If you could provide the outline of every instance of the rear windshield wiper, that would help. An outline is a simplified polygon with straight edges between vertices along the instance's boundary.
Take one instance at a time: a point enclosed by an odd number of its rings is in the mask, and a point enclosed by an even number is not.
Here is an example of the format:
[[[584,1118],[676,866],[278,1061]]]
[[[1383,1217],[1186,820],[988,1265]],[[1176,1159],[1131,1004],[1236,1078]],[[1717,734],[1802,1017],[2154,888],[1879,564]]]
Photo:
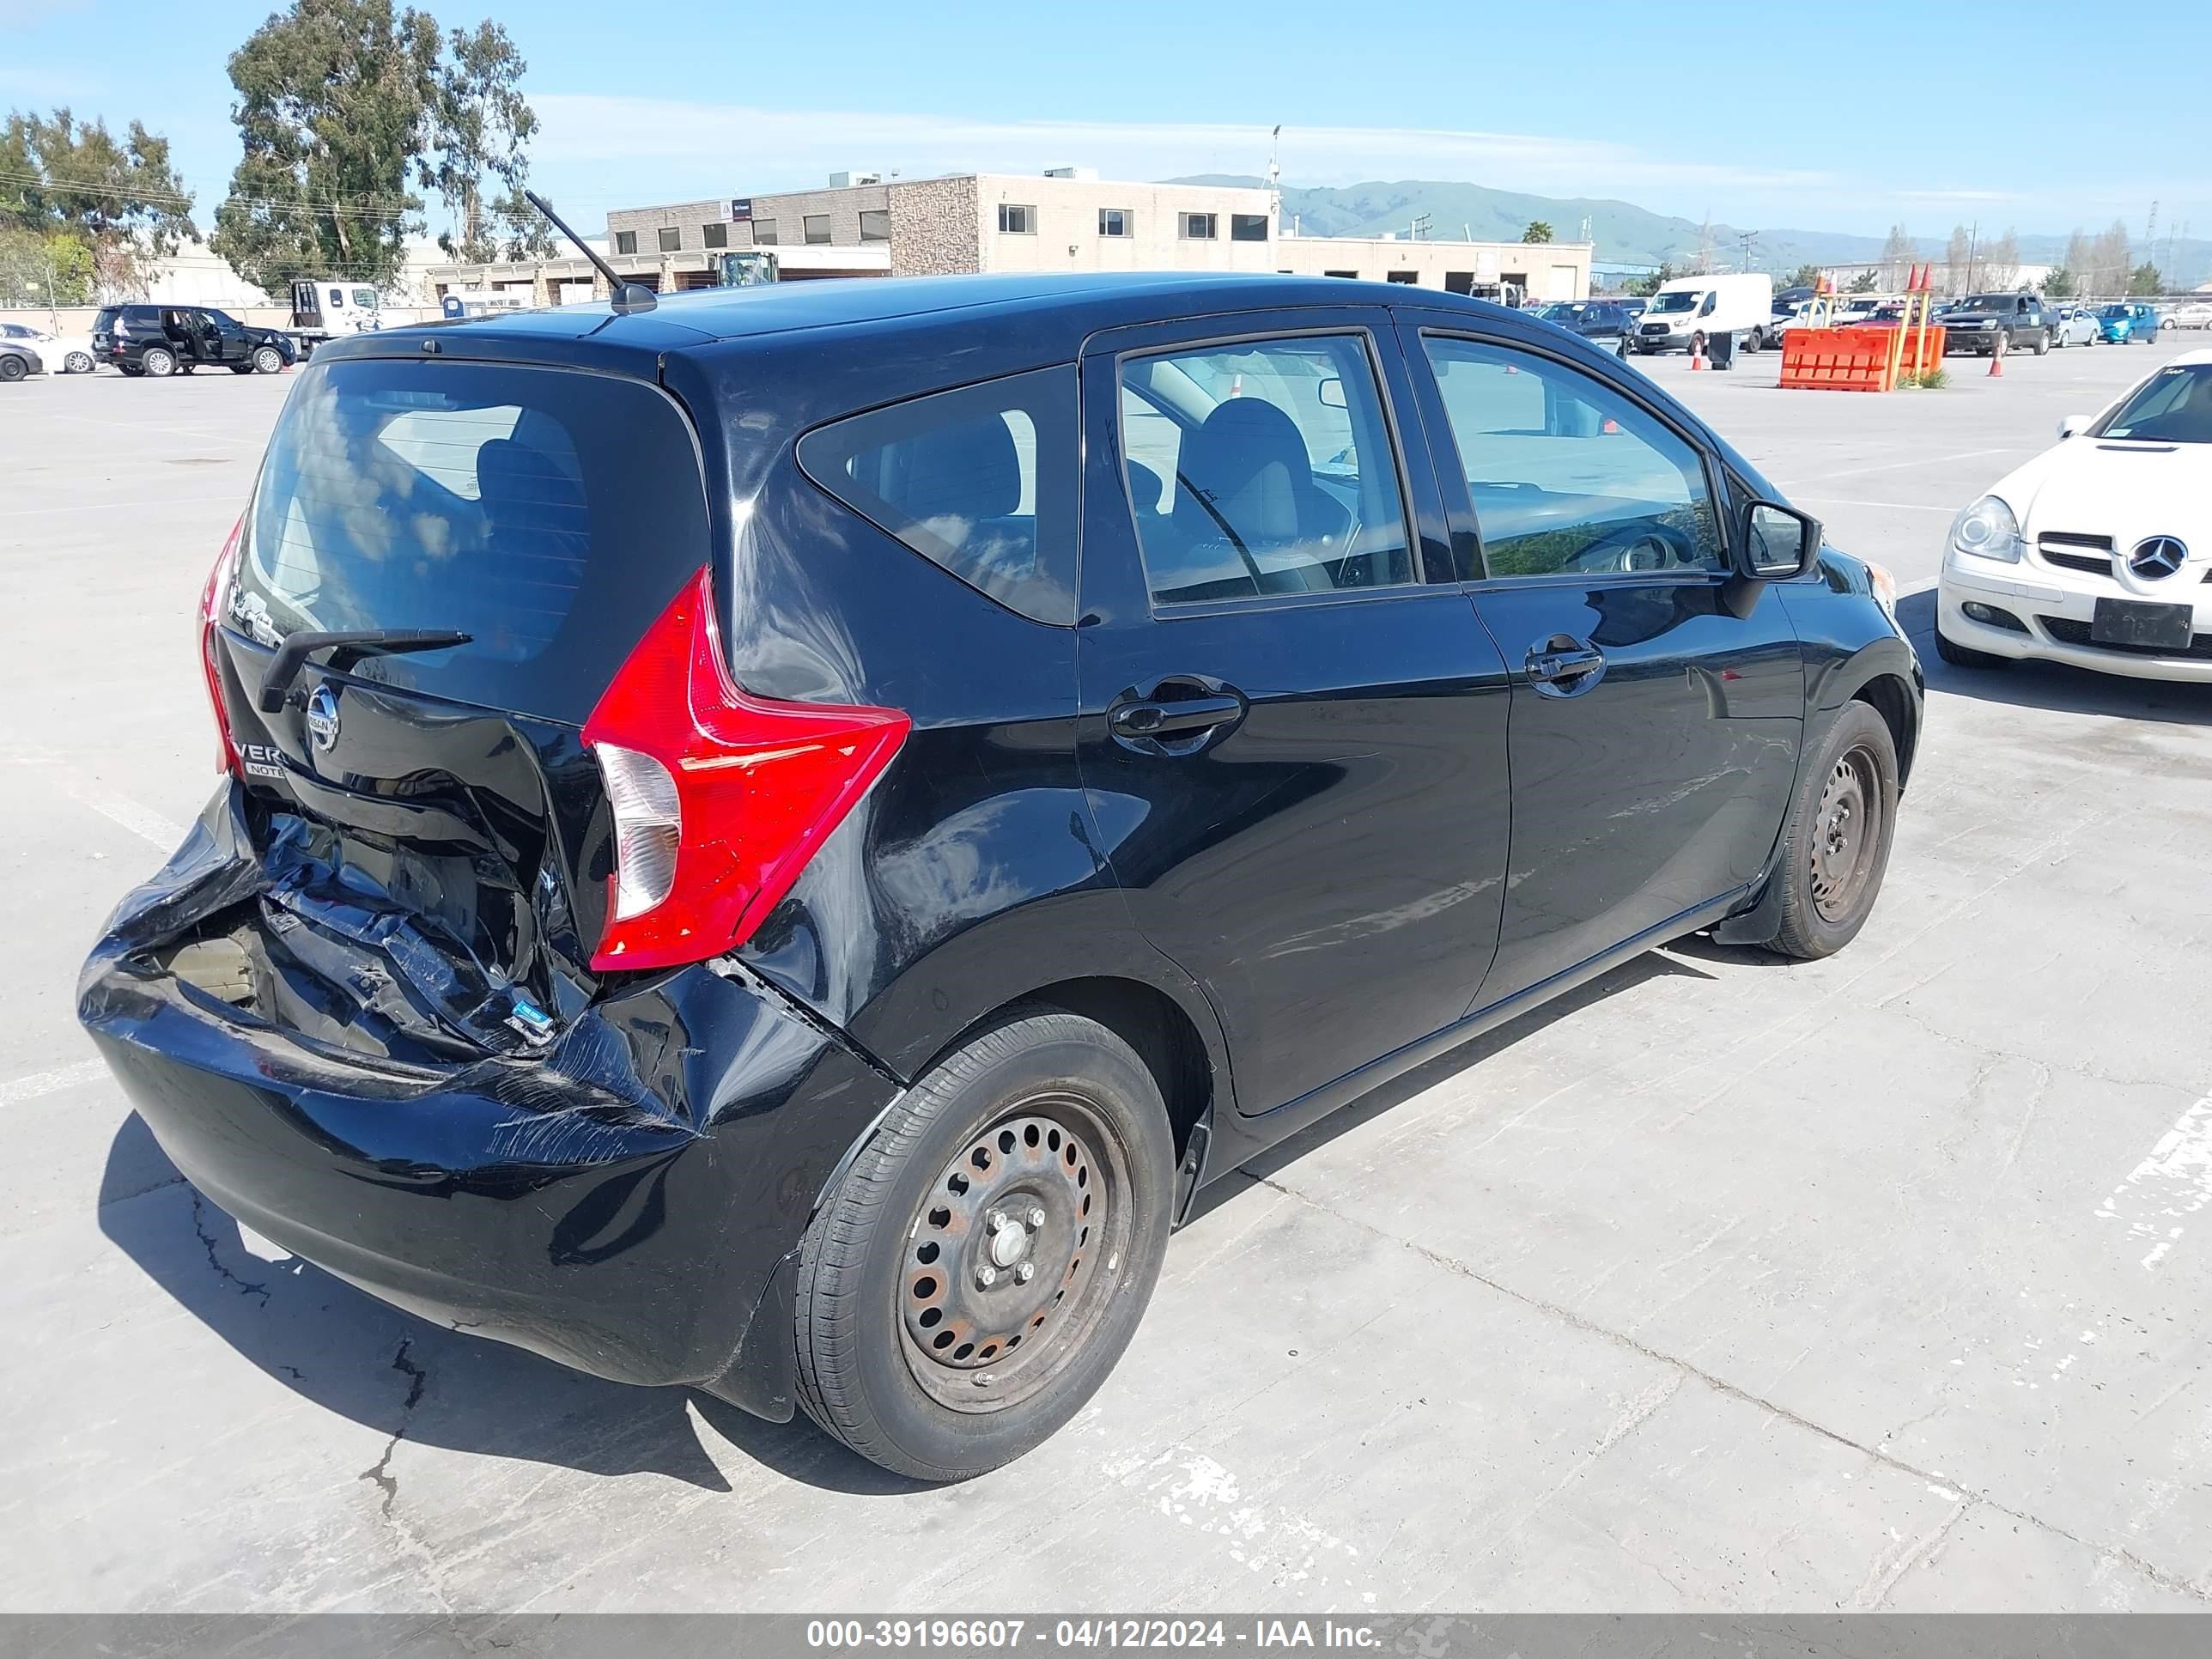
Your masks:
[[[329,647],[333,653],[325,666],[340,671],[362,657],[442,649],[471,642],[472,635],[453,630],[393,629],[357,629],[295,632],[287,636],[276,652],[263,677],[258,695],[259,709],[267,714],[282,709],[287,692],[311,653]]]

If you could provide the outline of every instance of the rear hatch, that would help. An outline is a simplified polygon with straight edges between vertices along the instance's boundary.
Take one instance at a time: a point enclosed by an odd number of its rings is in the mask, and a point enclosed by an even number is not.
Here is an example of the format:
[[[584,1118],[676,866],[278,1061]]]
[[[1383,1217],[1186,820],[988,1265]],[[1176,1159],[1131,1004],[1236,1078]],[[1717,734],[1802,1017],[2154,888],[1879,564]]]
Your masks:
[[[633,647],[710,560],[708,514],[695,434],[676,403],[649,380],[601,372],[426,357],[319,360],[290,396],[235,543],[210,586],[205,631],[209,677],[258,872],[251,898],[210,918],[172,946],[172,968],[260,1017],[330,1043],[412,1061],[531,1054],[556,1037],[599,988],[590,963],[606,916],[615,845],[605,789],[581,729]]]

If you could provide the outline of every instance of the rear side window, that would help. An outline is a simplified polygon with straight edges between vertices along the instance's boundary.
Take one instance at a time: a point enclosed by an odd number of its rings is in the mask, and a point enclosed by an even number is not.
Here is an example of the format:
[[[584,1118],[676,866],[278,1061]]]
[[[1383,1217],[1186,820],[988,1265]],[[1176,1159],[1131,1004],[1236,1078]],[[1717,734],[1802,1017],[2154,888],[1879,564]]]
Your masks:
[[[802,436],[796,454],[807,476],[834,496],[953,575],[1020,615],[1042,623],[1071,626],[1074,619],[1077,468],[1075,371],[1072,365],[1035,371],[912,399],[835,422]]]
[[[471,635],[470,643],[444,651],[362,658],[350,673],[446,698],[580,721],[630,647],[709,552],[703,485],[690,429],[667,400],[650,386],[611,376],[505,366],[367,359],[313,364],[289,400],[265,459],[228,616],[233,627],[267,645],[298,630],[453,629]]]

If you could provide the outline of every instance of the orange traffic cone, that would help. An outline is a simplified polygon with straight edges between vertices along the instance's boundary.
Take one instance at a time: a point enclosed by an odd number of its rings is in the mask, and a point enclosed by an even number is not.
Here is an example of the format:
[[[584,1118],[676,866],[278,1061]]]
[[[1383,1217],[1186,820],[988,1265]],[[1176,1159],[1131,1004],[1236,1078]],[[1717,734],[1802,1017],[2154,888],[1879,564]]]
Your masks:
[[[1704,353],[1704,337],[1701,331],[1693,335],[1691,368],[1693,372],[1705,370],[1708,368]]]
[[[2004,339],[2001,334],[1993,343],[1991,353],[1991,364],[1988,376],[1994,378],[2002,378],[2003,374],[2002,365],[2004,352]]]

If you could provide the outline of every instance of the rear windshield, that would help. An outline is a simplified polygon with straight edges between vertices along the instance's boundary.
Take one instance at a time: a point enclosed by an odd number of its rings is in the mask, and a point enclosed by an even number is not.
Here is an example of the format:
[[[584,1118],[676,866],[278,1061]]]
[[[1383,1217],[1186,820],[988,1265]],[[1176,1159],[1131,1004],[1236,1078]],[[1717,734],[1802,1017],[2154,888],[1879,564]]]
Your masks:
[[[264,461],[228,614],[231,627],[267,646],[297,630],[446,629],[471,635],[468,644],[428,653],[362,657],[349,672],[355,677],[465,702],[580,722],[625,655],[688,577],[708,561],[708,517],[690,428],[665,397],[643,382],[578,371],[380,358],[312,364],[290,397]]]

